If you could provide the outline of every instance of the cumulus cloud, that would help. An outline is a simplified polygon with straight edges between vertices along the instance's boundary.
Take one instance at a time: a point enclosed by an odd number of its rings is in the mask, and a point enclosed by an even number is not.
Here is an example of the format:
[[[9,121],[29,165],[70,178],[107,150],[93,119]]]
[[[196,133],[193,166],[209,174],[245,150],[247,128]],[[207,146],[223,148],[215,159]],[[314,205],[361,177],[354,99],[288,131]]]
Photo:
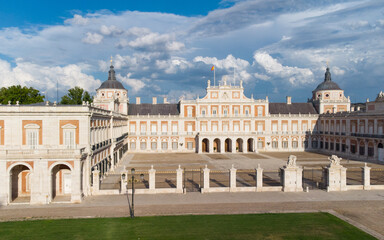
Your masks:
[[[239,58],[235,58],[232,54],[230,54],[224,59],[219,60],[215,57],[205,57],[199,56],[195,57],[193,61],[196,62],[202,62],[206,64],[210,64],[213,65],[218,68],[231,69],[235,68],[241,70],[242,70],[249,66],[249,62],[245,60]]]
[[[86,35],[87,36],[82,39],[82,40],[84,43],[93,44],[98,44],[103,40],[103,36],[97,33],[93,33],[87,32]]]
[[[135,50],[144,51],[148,52],[149,51],[178,51],[183,49],[184,47],[184,43],[174,41],[173,37],[169,34],[164,34],[154,33],[153,32],[140,36],[133,40],[129,41],[125,39],[123,39],[118,43],[117,47],[119,48],[123,48],[128,46]]]
[[[85,74],[79,65],[72,64],[61,67],[60,66],[48,67],[27,62],[21,59],[16,59],[16,67],[12,67],[8,61],[0,60],[0,79],[2,79],[0,86],[3,87],[8,87],[12,85],[21,85],[35,88],[45,92],[56,92],[56,84],[58,83],[61,88],[66,88],[66,89],[78,86],[90,92],[94,92],[100,85],[101,81],[96,79],[92,76]]]
[[[264,52],[255,52],[254,57],[255,61],[264,68],[267,73],[271,75],[286,79],[293,85],[296,85],[305,83],[309,83],[314,81],[314,76],[311,70],[306,68],[302,68],[294,67],[284,66],[275,59],[271,57],[268,53]]]
[[[116,75],[117,79],[118,80],[126,84],[131,87],[133,95],[134,94],[138,92],[147,85],[145,83],[143,80],[141,80],[133,78],[131,78],[132,74],[133,73],[129,73],[125,76],[123,76],[119,74]]]
[[[84,18],[84,17],[78,14],[75,14],[73,17],[73,18],[65,20],[65,24],[66,23],[77,25],[87,25],[89,23],[89,19],[88,18]]]

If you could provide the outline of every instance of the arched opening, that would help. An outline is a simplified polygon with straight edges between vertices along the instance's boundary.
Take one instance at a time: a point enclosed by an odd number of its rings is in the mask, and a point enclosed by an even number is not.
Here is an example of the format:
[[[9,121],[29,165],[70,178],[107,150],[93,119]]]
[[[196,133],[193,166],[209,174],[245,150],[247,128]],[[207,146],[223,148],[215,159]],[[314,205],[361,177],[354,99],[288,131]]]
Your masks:
[[[59,164],[52,168],[51,174],[52,178],[51,180],[51,184],[52,190],[51,188],[52,200],[55,201],[70,201],[71,199],[72,187],[72,177],[71,170],[67,165],[63,164]]]
[[[204,140],[203,138],[202,145],[202,152],[209,152],[209,140],[205,138]]]
[[[369,142],[368,145],[368,155],[369,157],[373,157],[374,155],[374,146],[373,142]]]
[[[10,171],[10,193],[11,191],[10,197],[10,201],[13,202],[30,202],[31,190],[31,183],[30,185],[31,179],[30,180],[31,175],[31,171],[27,166],[23,165],[15,165]]]
[[[239,137],[236,141],[236,152],[243,152],[243,140],[240,138]]]
[[[248,152],[254,152],[254,140],[253,138],[249,138],[247,141],[247,148]]]
[[[218,138],[214,139],[213,151],[216,152],[221,152],[221,147],[220,149],[221,144],[220,139],[216,139]]]
[[[380,161],[384,161],[384,148],[382,143],[379,143],[378,146],[378,160]]]
[[[225,140],[225,152],[232,152],[232,140],[228,138]]]
[[[364,141],[360,141],[359,144],[359,155],[365,155],[365,142]]]

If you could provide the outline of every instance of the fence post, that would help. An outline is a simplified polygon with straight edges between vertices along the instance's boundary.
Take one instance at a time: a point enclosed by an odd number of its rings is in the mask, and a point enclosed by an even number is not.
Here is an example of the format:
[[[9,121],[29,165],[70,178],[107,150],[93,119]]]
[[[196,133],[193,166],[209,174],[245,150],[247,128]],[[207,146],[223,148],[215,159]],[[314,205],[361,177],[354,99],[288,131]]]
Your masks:
[[[258,166],[256,170],[256,181],[257,179],[256,184],[256,191],[258,192],[262,192],[263,182],[263,170],[260,165],[259,163]]]
[[[232,168],[230,170],[230,192],[236,192],[236,173],[237,169],[234,168],[234,164],[232,164]]]
[[[204,187],[201,189],[201,193],[208,192],[209,192],[210,184],[209,185],[210,173],[210,169],[207,168],[207,166],[206,164],[204,170],[203,168],[204,180]]]
[[[97,195],[99,191],[100,183],[100,171],[97,169],[92,172],[93,183],[92,188],[92,195]]]
[[[346,171],[347,169],[340,164],[341,158],[339,158],[335,155],[333,155],[327,159],[331,160],[330,161],[330,165],[325,169],[328,171],[327,177],[328,177],[327,183],[328,183],[327,189],[328,193],[330,191],[345,191],[347,190],[346,183]]]
[[[363,168],[364,178],[363,176],[364,186],[364,190],[369,190],[371,189],[370,180],[370,170],[371,168],[367,166],[367,163],[365,163],[365,166]]]
[[[128,174],[126,171],[122,171],[121,173],[121,177],[120,182],[121,180],[120,188],[121,186],[120,190],[120,194],[125,194],[127,190]]]
[[[182,171],[180,164],[177,170],[176,169],[177,177],[177,192],[183,193],[181,192],[183,192],[183,186],[182,182],[183,176],[183,169]]]
[[[293,155],[290,155],[287,162],[286,166],[280,169],[282,169],[283,176],[282,179],[283,191],[286,192],[301,192],[303,191],[302,184],[302,175],[303,169],[300,167],[296,165],[296,161],[297,157]]]
[[[155,189],[155,175],[156,171],[153,167],[153,165],[151,165],[151,169],[149,171],[148,169],[149,177],[149,189],[150,191],[154,191]]]

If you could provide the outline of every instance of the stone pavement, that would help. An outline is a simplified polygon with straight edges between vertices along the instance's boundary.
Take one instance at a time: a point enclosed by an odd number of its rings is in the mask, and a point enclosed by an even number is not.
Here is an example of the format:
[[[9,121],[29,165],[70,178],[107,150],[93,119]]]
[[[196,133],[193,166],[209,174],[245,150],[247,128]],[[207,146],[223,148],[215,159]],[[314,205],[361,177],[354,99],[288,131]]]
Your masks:
[[[346,220],[379,238],[384,240],[384,191],[359,191],[337,192],[327,192],[318,190],[308,192],[298,193],[268,192],[256,193],[216,193],[204,194],[198,193],[176,194],[135,195],[135,215],[140,216],[165,215],[194,214],[229,214],[252,213],[287,212],[333,211]],[[87,197],[81,204],[67,204],[59,203],[47,205],[13,205],[0,207],[0,221],[48,218],[108,217],[129,217],[128,199],[126,195],[116,195],[114,196],[95,196]]]

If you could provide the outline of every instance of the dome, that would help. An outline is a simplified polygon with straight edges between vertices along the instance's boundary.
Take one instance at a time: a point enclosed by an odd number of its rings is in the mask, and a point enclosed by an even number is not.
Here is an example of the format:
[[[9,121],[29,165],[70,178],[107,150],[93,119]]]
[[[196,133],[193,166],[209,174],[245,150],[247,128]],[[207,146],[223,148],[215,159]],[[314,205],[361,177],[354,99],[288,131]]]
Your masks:
[[[103,82],[99,88],[100,89],[125,89],[121,82],[117,81],[115,75],[114,67],[112,64],[110,67],[108,80]]]
[[[338,84],[332,81],[331,78],[331,72],[330,74],[329,69],[328,66],[326,70],[324,82],[320,83],[314,91],[314,92],[326,90],[342,90],[338,85]]]

